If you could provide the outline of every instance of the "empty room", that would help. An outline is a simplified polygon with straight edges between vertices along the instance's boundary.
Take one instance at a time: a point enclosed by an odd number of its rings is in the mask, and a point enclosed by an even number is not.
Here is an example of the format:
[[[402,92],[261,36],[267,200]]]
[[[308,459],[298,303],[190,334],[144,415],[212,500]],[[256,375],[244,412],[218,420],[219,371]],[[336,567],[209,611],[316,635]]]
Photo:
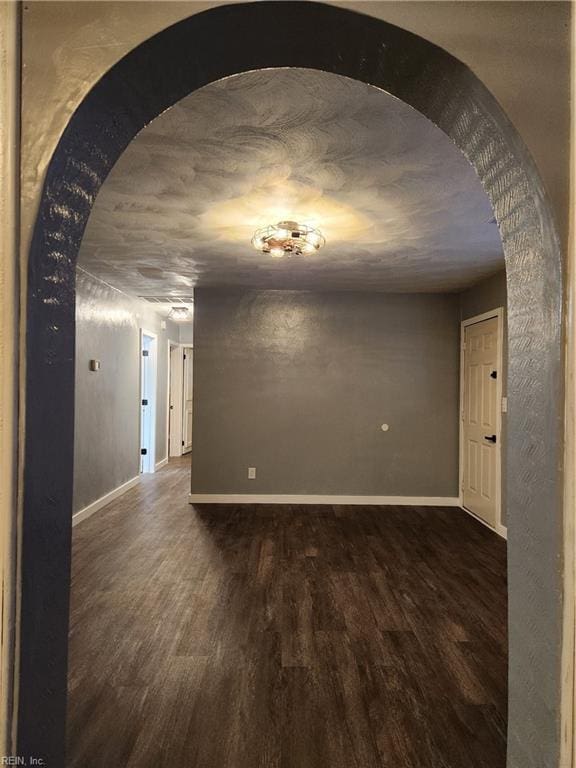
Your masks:
[[[507,294],[502,245],[490,203],[469,163],[441,131],[412,109],[371,86],[325,73],[295,69],[247,73],[215,83],[182,100],[143,130],[126,149],[99,193],[84,236],[77,267],[75,482],[68,723],[70,765],[152,764],[253,766],[280,759],[282,765],[465,765],[504,765],[506,718],[506,551],[501,474],[506,378],[503,345]],[[174,441],[176,414],[184,427]]]
[[[5,759],[52,768],[570,768],[573,662],[571,478],[563,470],[572,453],[569,293],[565,260],[568,226],[569,79],[571,7],[569,3],[401,2],[49,2],[0,5],[10,35],[0,41],[20,76],[4,92],[21,119],[9,122],[20,154],[0,156],[3,184],[20,194],[10,243],[21,255],[18,315],[20,337],[14,377],[18,451],[13,476],[5,472],[0,503],[12,492],[18,514],[6,518],[0,692]]]

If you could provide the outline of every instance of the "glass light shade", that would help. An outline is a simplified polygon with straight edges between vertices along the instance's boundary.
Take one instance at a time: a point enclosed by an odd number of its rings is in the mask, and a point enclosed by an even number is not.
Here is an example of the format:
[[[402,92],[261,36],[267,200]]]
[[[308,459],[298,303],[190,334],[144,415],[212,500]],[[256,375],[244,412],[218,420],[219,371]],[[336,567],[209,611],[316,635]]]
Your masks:
[[[177,321],[183,321],[189,319],[189,311],[188,307],[182,306],[173,306],[168,316],[170,320]]]
[[[293,221],[283,221],[275,225],[262,228],[256,231],[252,239],[252,245],[257,250],[269,254],[276,259],[284,256],[303,255],[309,255],[320,249],[325,243],[325,239],[319,230]]]

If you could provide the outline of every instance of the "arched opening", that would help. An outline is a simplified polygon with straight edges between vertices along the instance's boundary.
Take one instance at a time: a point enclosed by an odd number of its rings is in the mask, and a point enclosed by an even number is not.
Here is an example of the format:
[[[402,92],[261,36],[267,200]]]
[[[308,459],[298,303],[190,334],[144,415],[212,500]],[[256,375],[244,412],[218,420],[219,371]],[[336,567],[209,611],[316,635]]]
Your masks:
[[[28,321],[25,479],[19,748],[25,753],[42,755],[48,763],[61,763],[64,723],[73,434],[74,345],[74,267],[84,228],[98,189],[118,157],[139,130],[168,107],[198,87],[231,74],[269,67],[302,67],[336,73],[382,88],[424,114],[450,137],[473,165],[492,203],[503,240],[508,274],[510,351],[508,485],[510,624],[510,698],[509,765],[539,765],[552,763],[559,747],[555,706],[558,697],[561,612],[561,504],[560,478],[561,408],[561,260],[553,223],[535,170],[516,133],[483,85],[460,62],[423,40],[374,19],[311,3],[261,3],[220,8],[191,18],[149,40],[120,62],[89,94],[69,124],[49,168],[30,255]]]

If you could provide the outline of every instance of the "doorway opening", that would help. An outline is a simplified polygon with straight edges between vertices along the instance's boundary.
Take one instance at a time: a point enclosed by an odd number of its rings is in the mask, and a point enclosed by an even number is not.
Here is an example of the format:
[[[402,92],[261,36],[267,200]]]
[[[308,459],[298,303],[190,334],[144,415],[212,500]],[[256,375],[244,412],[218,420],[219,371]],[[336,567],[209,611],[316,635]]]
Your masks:
[[[443,130],[473,165],[493,205],[505,252],[509,293],[509,422],[508,479],[510,672],[508,766],[555,765],[560,748],[558,704],[561,688],[563,511],[562,506],[562,299],[562,260],[554,220],[536,169],[516,131],[489,92],[464,64],[427,41],[384,22],[334,7],[308,2],[262,3],[227,5],[193,16],[140,45],[107,73],[74,113],[48,168],[30,253],[27,301],[26,432],[24,467],[18,740],[18,753],[39,755],[49,765],[63,765],[66,691],[74,407],[74,285],[77,254],[94,200],[107,174],[135,135],[154,118],[189,93],[210,82],[245,71],[275,67],[302,67],[332,72],[376,86],[412,106]]]
[[[463,507],[484,523],[502,535],[506,535],[505,520],[503,516],[502,470],[504,434],[502,413],[507,413],[505,350],[505,308],[501,307],[462,321],[460,339],[461,361],[460,382],[460,485]]]
[[[183,389],[182,393],[183,409],[183,417],[182,422],[183,426],[182,449],[184,454],[192,452],[193,403],[193,348],[186,345],[183,349]]]
[[[153,473],[155,469],[156,416],[157,380],[157,335],[143,329],[140,333],[140,353],[141,357],[140,374],[140,447],[140,473]]]
[[[192,448],[193,381],[193,347],[187,344],[170,344],[169,352],[168,371],[169,382],[168,387],[169,394],[168,427],[168,458],[178,457],[191,452]]]

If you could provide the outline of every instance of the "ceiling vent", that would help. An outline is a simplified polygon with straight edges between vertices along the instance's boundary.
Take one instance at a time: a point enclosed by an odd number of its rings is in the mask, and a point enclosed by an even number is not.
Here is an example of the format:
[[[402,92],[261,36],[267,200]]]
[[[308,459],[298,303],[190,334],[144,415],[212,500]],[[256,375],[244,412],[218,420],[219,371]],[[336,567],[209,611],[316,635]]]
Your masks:
[[[193,296],[139,296],[139,298],[148,302],[155,304],[166,304],[177,305],[181,304],[185,305],[194,303]]]

